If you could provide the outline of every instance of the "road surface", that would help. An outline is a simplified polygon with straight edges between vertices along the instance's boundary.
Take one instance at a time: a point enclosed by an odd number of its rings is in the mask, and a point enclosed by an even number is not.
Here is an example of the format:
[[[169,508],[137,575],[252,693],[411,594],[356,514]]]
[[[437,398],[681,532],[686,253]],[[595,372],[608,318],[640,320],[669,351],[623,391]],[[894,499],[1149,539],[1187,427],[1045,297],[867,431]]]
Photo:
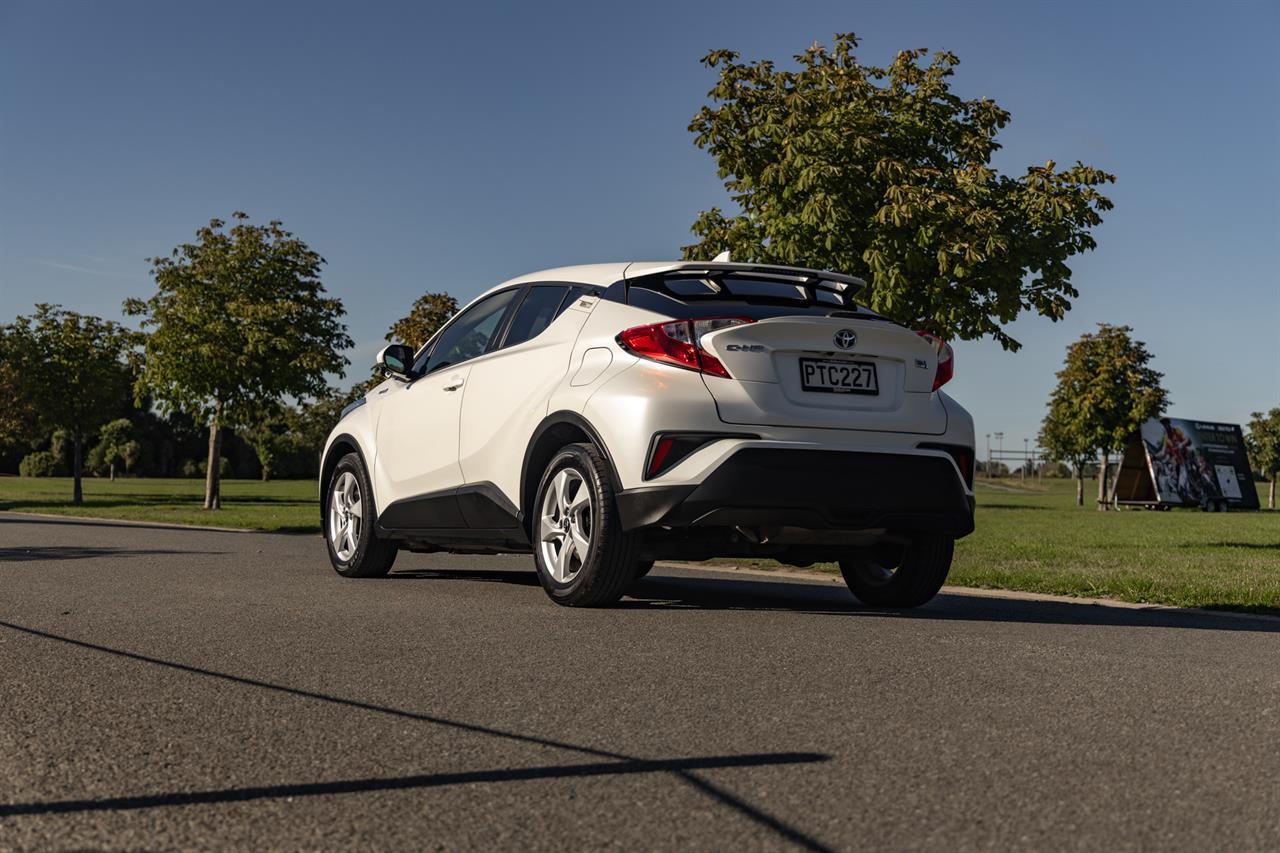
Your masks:
[[[26,517],[0,513],[0,848],[142,848],[703,849],[1275,848],[1280,845],[1280,621],[946,594],[915,614],[868,612],[837,583],[659,569],[616,609],[558,609],[542,594],[525,558],[403,555],[388,580],[346,580],[330,571],[319,537],[226,533]]]

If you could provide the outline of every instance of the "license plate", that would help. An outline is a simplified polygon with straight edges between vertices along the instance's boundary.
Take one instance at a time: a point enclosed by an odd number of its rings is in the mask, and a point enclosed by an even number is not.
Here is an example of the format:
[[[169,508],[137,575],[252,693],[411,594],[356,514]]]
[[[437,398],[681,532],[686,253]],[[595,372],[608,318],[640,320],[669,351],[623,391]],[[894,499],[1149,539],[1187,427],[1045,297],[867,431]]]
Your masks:
[[[865,362],[808,359],[801,358],[799,362],[802,386],[803,390],[814,392],[878,395],[878,381],[875,363]]]

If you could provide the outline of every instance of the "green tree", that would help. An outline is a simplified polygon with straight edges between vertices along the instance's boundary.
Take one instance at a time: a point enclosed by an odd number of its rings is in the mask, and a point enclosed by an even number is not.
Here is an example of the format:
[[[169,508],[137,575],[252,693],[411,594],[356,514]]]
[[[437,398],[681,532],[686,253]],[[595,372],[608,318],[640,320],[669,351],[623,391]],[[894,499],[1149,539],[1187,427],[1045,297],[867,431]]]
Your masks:
[[[162,408],[182,410],[207,424],[209,434],[204,505],[207,510],[220,508],[221,428],[254,424],[260,412],[278,404],[285,397],[302,398],[326,393],[325,373],[341,374],[348,361],[340,352],[353,344],[341,319],[345,312],[339,299],[327,297],[319,276],[324,259],[274,219],[265,225],[250,225],[245,213],[235,212],[232,226],[217,218],[197,231],[197,242],[181,244],[167,257],[149,259],[158,292],[148,300],[126,300],[126,312],[143,317],[146,359],[137,392],[152,394]]]
[[[963,100],[951,91],[950,80],[960,60],[950,52],[901,51],[887,68],[861,64],[853,53],[859,42],[853,34],[838,34],[831,49],[815,44],[797,57],[798,70],[779,70],[772,61],[740,62],[736,51],[714,50],[701,60],[720,77],[690,125],[697,145],[711,153],[739,214],[727,217],[718,207],[701,213],[692,228],[699,241],[684,248],[685,258],[710,258],[727,249],[735,260],[792,264],[846,271],[867,279],[869,306],[895,319],[952,339],[991,336],[1013,351],[1020,345],[1002,329],[1027,308],[1058,321],[1077,295],[1066,260],[1096,246],[1090,231],[1113,204],[1096,189],[1115,177],[1082,163],[1061,170],[1051,161],[1016,178],[1000,174],[990,164],[998,131],[1010,122],[1010,114],[990,99]]]
[[[90,454],[101,466],[109,470],[110,480],[115,481],[116,465],[124,463],[126,446],[132,442],[133,425],[127,418],[120,418],[105,424],[100,431],[98,444]]]
[[[7,325],[0,325],[0,400],[5,401],[0,407],[0,448],[27,445],[39,430],[38,408],[34,400],[27,397],[21,373],[18,367],[19,352],[17,348],[19,342],[14,336]]]
[[[280,460],[296,450],[300,441],[299,428],[299,414],[292,406],[278,405],[266,411],[250,426],[237,432],[253,449],[258,458],[261,468],[261,480],[268,481],[275,475]]]
[[[129,404],[137,334],[116,323],[47,304],[37,304],[34,316],[20,316],[5,329],[6,360],[17,374],[16,387],[19,398],[35,407],[37,429],[46,434],[61,429],[72,444],[73,503],[79,504],[83,501],[82,482],[84,445],[89,436]]]
[[[1276,502],[1277,480],[1280,476],[1280,406],[1264,414],[1260,412],[1252,412],[1246,436],[1246,442],[1252,467],[1263,474],[1269,481],[1268,507],[1275,510]]]
[[[435,332],[458,311],[457,299],[445,293],[426,293],[415,301],[408,315],[396,321],[390,328],[385,338],[389,342],[403,343],[416,350],[426,343]]]
[[[1105,505],[1110,453],[1120,450],[1145,420],[1162,415],[1168,404],[1168,394],[1161,385],[1163,375],[1149,366],[1152,357],[1142,342],[1132,339],[1130,327],[1099,324],[1097,332],[1087,333],[1068,347],[1064,368],[1057,373],[1058,383],[1051,395],[1039,439],[1054,460],[1070,463],[1075,468],[1077,479],[1077,504],[1083,505],[1084,466],[1092,455],[1100,455],[1099,496],[1100,508]]]

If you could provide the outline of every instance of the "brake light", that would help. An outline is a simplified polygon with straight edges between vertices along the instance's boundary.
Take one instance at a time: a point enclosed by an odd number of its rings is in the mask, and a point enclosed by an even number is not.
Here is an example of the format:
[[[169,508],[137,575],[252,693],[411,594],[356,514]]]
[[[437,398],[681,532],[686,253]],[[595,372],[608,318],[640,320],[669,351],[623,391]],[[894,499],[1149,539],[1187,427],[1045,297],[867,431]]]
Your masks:
[[[731,378],[723,364],[699,345],[703,336],[717,330],[753,322],[751,318],[735,317],[720,317],[692,320],[679,320],[634,327],[619,333],[616,340],[622,348],[639,357],[724,378]]]
[[[936,391],[952,379],[954,374],[954,353],[951,345],[934,334],[924,331],[915,332],[931,344],[937,353],[937,365],[933,382],[932,390]]]

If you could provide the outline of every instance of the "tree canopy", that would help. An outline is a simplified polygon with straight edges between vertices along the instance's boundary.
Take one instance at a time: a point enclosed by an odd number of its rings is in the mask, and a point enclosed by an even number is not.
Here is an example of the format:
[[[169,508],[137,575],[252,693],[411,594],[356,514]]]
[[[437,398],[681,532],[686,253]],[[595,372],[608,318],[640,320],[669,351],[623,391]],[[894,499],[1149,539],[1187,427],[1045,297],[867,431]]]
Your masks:
[[[1072,463],[1081,478],[1085,460],[1095,454],[1118,451],[1145,420],[1163,414],[1168,404],[1168,394],[1160,383],[1164,375],[1150,367],[1151,355],[1142,342],[1132,339],[1132,327],[1099,324],[1096,332],[1086,334],[1068,347],[1064,367],[1057,374],[1058,383],[1051,395],[1039,438],[1040,443],[1055,460]],[[1082,489],[1078,494],[1078,503],[1083,501]],[[1104,472],[1100,478],[1100,487],[1105,480]]]
[[[428,341],[435,332],[457,312],[458,306],[456,299],[447,293],[426,293],[415,301],[408,315],[394,322],[385,337],[387,341],[405,344],[416,350]]]
[[[25,427],[47,433],[62,429],[73,444],[73,502],[82,503],[82,465],[84,444],[101,426],[119,413],[122,400],[126,399],[133,380],[137,335],[119,324],[45,303],[37,304],[35,315],[18,317],[4,331],[4,357],[18,401],[14,409],[31,413],[23,416]]]
[[[1096,246],[1091,231],[1113,203],[1097,189],[1115,177],[1081,162],[1061,170],[1051,161],[1011,178],[990,166],[998,131],[1010,123],[1010,114],[988,98],[964,100],[950,89],[958,58],[948,51],[902,50],[886,68],[862,64],[853,53],[859,42],[854,34],[838,34],[831,49],[815,44],[797,57],[797,70],[782,70],[767,60],[744,62],[734,50],[712,50],[702,61],[720,77],[690,125],[697,145],[711,153],[739,214],[730,216],[715,207],[701,213],[692,228],[699,241],[683,248],[686,259],[708,259],[728,249],[734,260],[791,264],[840,270],[868,280],[866,300],[873,309],[946,338],[993,337],[1009,350],[1020,346],[1003,328],[1027,309],[1059,321],[1077,295],[1066,260]]]
[[[218,508],[220,427],[255,424],[260,413],[272,411],[283,398],[319,397],[327,393],[326,373],[342,375],[348,361],[341,353],[353,344],[341,319],[345,312],[339,299],[326,296],[319,274],[325,260],[275,219],[264,225],[249,224],[247,214],[235,212],[232,226],[217,218],[197,231],[197,241],[177,246],[169,256],[149,259],[158,292],[148,300],[130,299],[124,305],[129,314],[143,317],[142,328],[147,331],[145,364],[138,391],[153,394],[159,406],[180,409],[210,425],[210,440],[205,508]]]
[[[1253,412],[1247,428],[1246,443],[1249,454],[1250,464],[1270,481],[1269,507],[1275,508],[1277,478],[1280,479],[1280,406],[1265,413]]]

